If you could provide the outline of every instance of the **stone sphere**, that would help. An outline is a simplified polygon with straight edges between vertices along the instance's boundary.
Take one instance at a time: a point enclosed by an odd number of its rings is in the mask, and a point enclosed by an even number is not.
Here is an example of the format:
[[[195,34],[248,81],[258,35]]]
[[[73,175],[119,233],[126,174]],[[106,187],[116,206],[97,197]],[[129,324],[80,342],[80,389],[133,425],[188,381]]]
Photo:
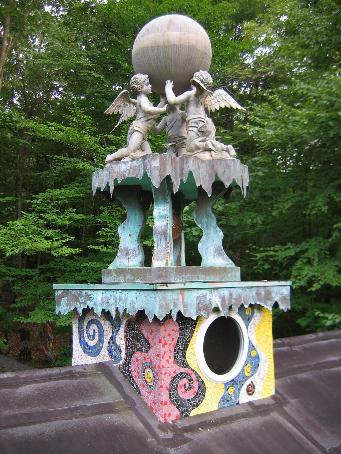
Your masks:
[[[154,19],[145,25],[138,34],[135,40],[132,51],[132,61],[135,73],[148,74],[152,87],[153,91],[160,94],[164,93],[165,81],[169,79],[174,81],[174,90],[178,93],[186,89],[190,86],[190,80],[195,71],[204,70],[209,70],[211,62],[212,52],[210,40],[204,28],[194,20],[186,16],[174,14],[159,17]]]

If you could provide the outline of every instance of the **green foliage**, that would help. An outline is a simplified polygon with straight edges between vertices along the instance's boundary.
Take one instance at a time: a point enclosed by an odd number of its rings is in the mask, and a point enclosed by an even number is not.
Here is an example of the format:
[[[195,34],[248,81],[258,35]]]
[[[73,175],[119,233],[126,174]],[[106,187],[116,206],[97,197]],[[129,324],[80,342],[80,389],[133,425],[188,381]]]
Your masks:
[[[72,355],[71,346],[67,346],[58,352],[58,357],[55,361],[54,360],[53,367],[60,367],[71,366],[71,361]]]
[[[219,224],[225,235],[225,247],[234,262],[242,268],[243,279],[291,279],[293,283],[293,310],[285,314],[275,310],[275,333],[282,336],[340,327],[339,297],[340,269],[339,167],[341,102],[338,94],[341,88],[340,76],[341,18],[337,0],[280,0],[182,1],[176,0],[68,1],[29,0],[15,2],[14,6],[7,1],[0,6],[0,25],[10,15],[9,46],[4,67],[0,96],[0,220],[0,325],[8,327],[15,321],[37,323],[52,320],[62,327],[70,323],[70,318],[55,316],[52,288],[54,282],[100,282],[101,272],[114,258],[118,245],[117,228],[124,218],[124,211],[106,194],[91,195],[91,172],[103,164],[106,154],[122,146],[126,139],[128,125],[124,124],[113,130],[116,119],[102,114],[122,87],[126,88],[132,72],[130,51],[135,35],[142,26],[155,16],[175,12],[192,16],[207,29],[213,45],[212,71],[216,85],[227,87],[246,108],[246,113],[220,111],[215,114],[217,132],[224,142],[233,144],[251,172],[251,185],[248,197],[244,200],[236,189],[228,201],[219,200],[215,206]],[[201,264],[197,246],[201,233],[191,218],[193,206],[188,206],[184,212],[187,264]],[[152,218],[150,208],[142,240],[146,251],[146,263],[150,263],[152,246]],[[154,152],[162,151],[164,135],[150,139]]]
[[[297,323],[301,326],[306,330],[310,331],[312,330],[317,332],[322,331],[333,329],[341,329],[341,311],[339,305],[334,308],[339,312],[329,312],[332,308],[328,307],[328,312],[325,312],[325,308],[323,305],[322,310],[314,309],[309,310],[305,315],[297,320]]]
[[[4,252],[6,256],[18,255],[24,252],[28,255],[34,255],[43,252],[50,253],[55,256],[66,255],[79,252],[79,249],[71,248],[65,245],[73,238],[71,236],[64,234],[58,230],[48,229],[42,220],[31,214],[23,213],[22,217],[15,221],[11,221],[7,223],[6,227],[2,227],[0,231],[0,250]]]
[[[7,351],[7,347],[8,343],[6,339],[0,338],[0,353],[5,353]]]

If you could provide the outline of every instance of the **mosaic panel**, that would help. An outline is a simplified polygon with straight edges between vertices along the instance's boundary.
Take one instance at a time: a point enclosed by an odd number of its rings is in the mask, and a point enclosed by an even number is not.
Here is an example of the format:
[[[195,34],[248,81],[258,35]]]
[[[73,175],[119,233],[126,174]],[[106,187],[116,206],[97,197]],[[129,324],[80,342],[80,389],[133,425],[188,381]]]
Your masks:
[[[242,308],[239,310],[239,314],[243,320],[248,330],[249,342],[248,350],[246,359],[240,371],[236,377],[228,382],[224,383],[224,393],[219,402],[218,408],[233,406],[239,403],[239,397],[241,389],[248,380],[255,375],[259,367],[259,354],[255,346],[250,337],[249,328],[255,313],[255,309],[251,307],[246,308]],[[248,391],[248,395],[253,396],[255,389],[255,385],[253,381],[250,381]]]
[[[274,391],[274,374],[272,346],[272,315],[269,310],[256,306],[239,309],[238,313],[246,327],[249,343],[246,358],[237,376],[225,383],[217,383],[206,377],[200,368],[195,348],[198,331],[204,319],[200,316],[196,321],[179,314],[175,320],[169,316],[162,321],[154,319],[151,323],[144,313],[140,312],[136,316],[120,319],[106,314],[99,317],[92,312],[74,316],[74,347],[73,364],[82,364],[110,360],[119,365],[119,369],[147,405],[161,421],[169,421],[230,406],[271,395]]]
[[[82,314],[74,313],[73,320],[73,351],[72,364],[77,365],[88,364],[111,360],[116,364],[120,364],[124,355],[124,334],[125,319],[121,319],[117,317],[113,317],[108,313],[103,313],[101,317],[97,316],[93,311],[87,311]]]
[[[174,359],[178,366],[189,369],[195,376],[198,386],[196,394],[191,398],[185,397],[183,390],[187,388],[189,390],[194,387],[194,382],[192,376],[186,372],[181,372],[172,378],[169,388],[170,388],[170,398],[173,403],[178,409],[182,417],[190,415],[191,411],[200,405],[204,398],[206,390],[204,382],[198,373],[193,369],[191,369],[186,359],[186,352],[194,331],[197,322],[189,318],[187,318],[179,314],[177,318],[177,322],[179,327],[179,336],[174,351]]]
[[[150,349],[150,345],[148,341],[141,331],[140,326],[144,319],[143,315],[139,313],[138,315],[130,318],[126,321],[124,333],[125,355],[122,362],[119,367],[121,372],[128,380],[134,389],[141,395],[140,389],[131,372],[131,361],[133,356],[136,352],[140,352],[147,353]]]
[[[272,338],[272,315],[269,310],[256,306],[250,306],[247,308],[240,308],[238,313],[243,320],[246,326],[249,340],[249,345],[246,359],[239,373],[234,379],[224,383],[217,383],[207,378],[201,371],[195,349],[199,329],[204,319],[202,316],[198,318],[197,324],[187,350],[186,355],[187,360],[191,367],[201,375],[206,387],[206,392],[205,397],[201,404],[191,412],[191,416],[215,410],[219,408],[226,407],[272,395],[274,391],[273,339]]]
[[[274,386],[274,370],[272,328],[272,315],[270,311],[264,308],[260,308],[255,310],[253,318],[249,325],[248,334],[249,334],[249,338],[257,347],[259,358],[260,366],[253,376],[245,382],[240,391],[239,403],[243,403],[252,400],[268,397],[274,394],[275,391]]]
[[[125,374],[129,380],[140,394],[150,408],[158,417],[162,421],[174,420],[189,415],[193,408],[199,405],[204,397],[204,385],[199,375],[189,367],[184,355],[190,338],[195,326],[195,322],[185,323],[179,323],[168,317],[162,322],[154,320],[150,323],[146,317],[141,324],[135,327],[150,346],[148,350],[135,350],[130,357],[130,367],[128,367],[129,359],[123,363],[126,365]],[[126,343],[126,352],[130,349]]]

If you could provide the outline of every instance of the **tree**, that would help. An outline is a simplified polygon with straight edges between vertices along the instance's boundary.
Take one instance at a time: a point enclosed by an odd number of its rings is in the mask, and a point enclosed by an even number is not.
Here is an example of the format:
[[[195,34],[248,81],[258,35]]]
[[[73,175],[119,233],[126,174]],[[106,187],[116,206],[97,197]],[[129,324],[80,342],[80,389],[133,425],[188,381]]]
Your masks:
[[[215,118],[219,135],[237,148],[241,160],[250,166],[251,178],[250,195],[245,201],[235,190],[229,203],[219,201],[216,206],[220,226],[224,230],[227,251],[242,269],[244,279],[292,279],[294,309],[289,316],[292,323],[288,326],[286,316],[278,319],[278,334],[285,335],[303,330],[295,323],[298,318],[305,330],[338,326],[337,291],[339,287],[337,245],[339,241],[340,222],[338,216],[337,170],[340,106],[336,93],[340,90],[340,23],[337,1],[276,0],[270,3],[263,0],[203,1],[123,1],[9,0],[0,8],[0,86],[0,165],[3,170],[0,186],[0,262],[1,276],[0,293],[7,296],[10,318],[28,322],[50,320],[68,323],[54,315],[52,282],[99,282],[101,270],[112,261],[117,245],[116,229],[123,217],[122,211],[105,193],[91,197],[91,172],[102,165],[107,154],[124,143],[128,125],[122,125],[113,132],[113,120],[102,114],[121,88],[126,86],[132,72],[130,49],[138,30],[148,21],[161,14],[176,12],[192,16],[206,28],[213,44],[212,72],[216,84],[228,88],[247,109],[247,113],[219,112]],[[186,213],[186,238],[188,251],[195,251],[200,232],[190,220],[190,206]],[[149,256],[151,247],[151,218],[143,239]],[[152,139],[152,149],[161,151],[163,138]],[[189,264],[198,264],[199,256],[194,253],[188,256]]]

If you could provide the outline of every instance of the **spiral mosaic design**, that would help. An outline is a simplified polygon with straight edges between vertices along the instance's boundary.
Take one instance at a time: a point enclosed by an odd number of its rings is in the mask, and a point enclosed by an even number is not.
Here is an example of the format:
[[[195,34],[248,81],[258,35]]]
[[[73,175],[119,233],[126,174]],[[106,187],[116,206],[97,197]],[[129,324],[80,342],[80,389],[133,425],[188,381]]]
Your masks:
[[[172,421],[180,418],[235,405],[262,397],[265,389],[269,396],[273,388],[273,375],[272,356],[264,353],[265,348],[272,345],[271,328],[271,313],[253,306],[248,308],[241,308],[238,312],[246,326],[249,340],[246,359],[237,376],[225,383],[215,383],[203,374],[197,359],[195,345],[202,319],[193,320],[178,314],[175,322],[170,315],[161,321],[154,319],[151,323],[142,311],[135,317],[122,318],[114,317],[108,313],[103,313],[100,318],[90,312],[81,316],[76,315],[74,320],[77,336],[75,344],[83,356],[81,360],[92,357],[91,362],[112,360],[133,387],[160,421]],[[82,364],[79,360],[76,364]]]
[[[188,369],[179,373],[172,378],[169,387],[169,398],[179,411],[182,417],[189,416],[192,410],[199,406],[205,397],[206,388],[204,382],[198,373],[193,369],[191,369],[186,359],[186,353],[196,325],[196,321],[178,314],[177,321],[179,328],[179,336],[174,351],[174,358],[178,366]]]
[[[102,350],[104,342],[104,329],[101,323],[98,319],[91,318],[87,321],[85,326],[86,316],[82,315],[78,317],[78,333],[79,343],[84,353],[89,356],[94,357],[98,356]]]
[[[119,367],[123,375],[127,378],[134,389],[141,395],[140,389],[131,372],[131,362],[133,355],[137,352],[142,352],[147,353],[150,349],[150,345],[148,341],[140,330],[140,326],[144,318],[140,314],[127,320],[125,327],[125,356],[122,362]]]

